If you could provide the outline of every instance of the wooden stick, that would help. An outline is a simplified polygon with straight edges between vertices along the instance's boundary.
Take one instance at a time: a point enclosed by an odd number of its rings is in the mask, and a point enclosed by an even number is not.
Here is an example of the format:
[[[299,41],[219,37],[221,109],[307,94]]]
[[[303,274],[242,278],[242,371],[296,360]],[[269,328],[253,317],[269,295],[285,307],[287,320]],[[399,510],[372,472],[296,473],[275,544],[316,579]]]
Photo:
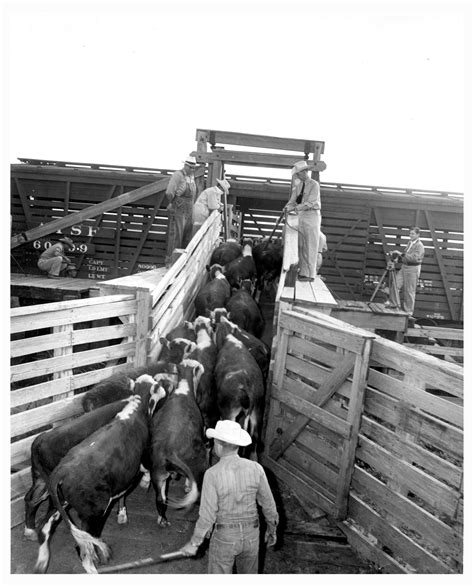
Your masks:
[[[180,550],[169,553],[160,555],[156,557],[149,557],[126,563],[115,565],[100,567],[98,569],[98,573],[102,574],[119,572],[124,570],[152,565],[155,564],[159,564],[183,558],[189,558]]]

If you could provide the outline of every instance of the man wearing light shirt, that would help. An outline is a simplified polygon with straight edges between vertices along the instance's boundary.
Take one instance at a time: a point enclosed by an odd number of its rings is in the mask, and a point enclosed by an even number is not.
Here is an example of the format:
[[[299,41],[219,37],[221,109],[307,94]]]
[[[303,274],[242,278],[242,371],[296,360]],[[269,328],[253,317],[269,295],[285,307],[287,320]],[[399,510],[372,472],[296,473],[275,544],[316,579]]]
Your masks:
[[[279,519],[275,502],[262,466],[257,462],[239,457],[238,452],[239,446],[248,446],[251,442],[251,437],[237,422],[226,420],[217,422],[215,429],[208,429],[205,434],[209,438],[214,438],[214,450],[220,461],[205,472],[203,483],[199,514],[191,540],[180,550],[186,556],[194,556],[203,540],[212,533],[209,550],[208,574],[232,574],[234,563],[238,574],[254,574],[258,572],[258,559],[260,535],[257,502],[261,507],[267,526],[265,537],[266,545],[271,546],[276,543],[276,530]]]
[[[210,187],[202,191],[196,200],[193,209],[193,235],[196,233],[209,216],[212,211],[217,210],[222,210],[223,206],[221,202],[221,195],[228,192],[230,186],[229,182],[225,179],[222,180],[218,179],[216,181],[218,185]]]
[[[414,311],[416,291],[417,285],[421,270],[421,266],[424,255],[424,246],[420,239],[420,227],[411,227],[409,233],[409,241],[404,252],[396,251],[392,252],[392,259],[397,259],[401,261],[402,265],[401,269],[396,273],[396,285],[398,291],[403,287],[403,310],[412,316]],[[392,292],[386,304],[387,307],[392,308],[398,307],[396,302],[393,298]]]
[[[320,188],[319,183],[308,176],[309,165],[304,160],[296,162],[291,173],[295,177],[290,198],[285,208],[288,213],[298,213],[298,280],[313,282],[317,273],[317,267],[319,240],[321,223],[321,211]]]

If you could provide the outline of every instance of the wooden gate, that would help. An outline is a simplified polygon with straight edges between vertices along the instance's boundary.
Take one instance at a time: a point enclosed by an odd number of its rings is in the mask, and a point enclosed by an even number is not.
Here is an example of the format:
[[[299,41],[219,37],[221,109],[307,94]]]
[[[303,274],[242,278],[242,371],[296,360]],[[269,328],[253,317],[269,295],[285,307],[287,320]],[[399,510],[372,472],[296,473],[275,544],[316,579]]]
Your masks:
[[[337,519],[342,519],[346,516],[347,501],[363,405],[366,378],[373,334],[321,314],[319,318],[292,311],[282,311],[280,315],[278,344],[275,356],[273,376],[267,409],[266,444],[264,463],[289,485],[304,502],[320,508]]]

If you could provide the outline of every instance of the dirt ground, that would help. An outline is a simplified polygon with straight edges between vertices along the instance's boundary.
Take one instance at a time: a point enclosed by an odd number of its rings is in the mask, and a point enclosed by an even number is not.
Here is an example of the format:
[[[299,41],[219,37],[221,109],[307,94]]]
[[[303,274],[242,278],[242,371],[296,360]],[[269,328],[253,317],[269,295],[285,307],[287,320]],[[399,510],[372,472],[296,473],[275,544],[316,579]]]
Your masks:
[[[312,522],[290,490],[271,481],[281,520],[276,548],[262,549],[260,570],[261,574],[345,574],[378,573],[375,568],[361,560],[348,545],[343,534],[325,518]],[[170,510],[167,517],[172,524],[167,528],[157,527],[153,490],[146,491],[139,487],[127,498],[129,521],[128,525],[117,525],[115,507],[107,521],[102,536],[112,550],[112,558],[107,565],[118,565],[178,550],[191,536],[198,513],[197,505],[187,512]],[[61,522],[51,540],[51,558],[47,574],[80,574],[85,572],[76,553],[75,543],[64,522]],[[119,574],[206,574],[208,551],[206,543],[196,558],[179,560],[120,571]],[[23,526],[18,526],[11,531],[11,574],[33,574],[39,545],[23,538]]]

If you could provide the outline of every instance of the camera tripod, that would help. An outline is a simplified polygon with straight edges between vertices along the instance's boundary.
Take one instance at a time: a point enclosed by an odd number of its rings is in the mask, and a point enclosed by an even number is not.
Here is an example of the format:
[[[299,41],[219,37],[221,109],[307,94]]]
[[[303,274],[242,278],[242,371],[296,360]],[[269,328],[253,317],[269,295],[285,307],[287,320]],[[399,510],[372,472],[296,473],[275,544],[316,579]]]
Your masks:
[[[388,273],[389,298],[394,300],[394,305],[400,308],[400,301],[399,292],[398,288],[396,284],[396,272],[394,264],[391,260],[387,265],[369,301],[369,303],[373,301],[375,297],[386,277]]]

